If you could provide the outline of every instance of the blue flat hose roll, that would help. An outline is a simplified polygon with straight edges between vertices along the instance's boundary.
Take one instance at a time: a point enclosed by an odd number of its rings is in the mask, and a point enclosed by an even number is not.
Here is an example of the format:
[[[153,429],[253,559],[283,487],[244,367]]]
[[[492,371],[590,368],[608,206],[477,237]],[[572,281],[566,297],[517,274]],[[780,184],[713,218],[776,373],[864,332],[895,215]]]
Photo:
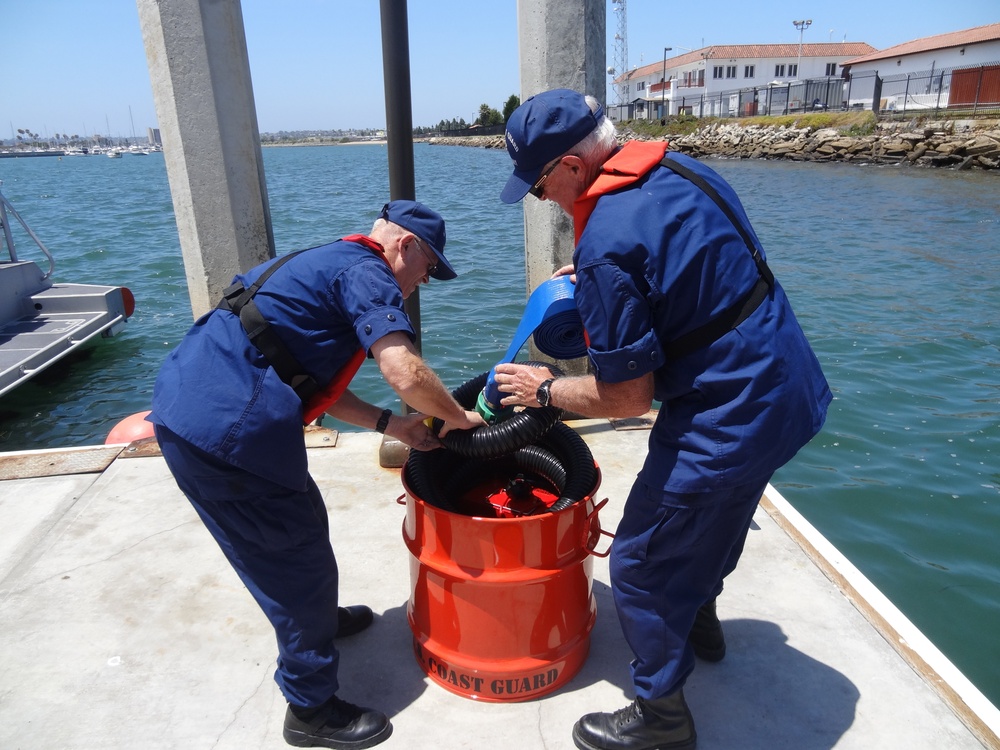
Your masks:
[[[537,287],[530,297],[511,344],[500,363],[512,362],[529,337],[534,336],[535,345],[545,354],[557,360],[573,359],[584,356],[587,352],[583,326],[574,299],[574,285],[568,276],[560,276],[548,280]],[[483,396],[492,408],[497,409],[501,396],[494,379],[495,372],[491,369]]]

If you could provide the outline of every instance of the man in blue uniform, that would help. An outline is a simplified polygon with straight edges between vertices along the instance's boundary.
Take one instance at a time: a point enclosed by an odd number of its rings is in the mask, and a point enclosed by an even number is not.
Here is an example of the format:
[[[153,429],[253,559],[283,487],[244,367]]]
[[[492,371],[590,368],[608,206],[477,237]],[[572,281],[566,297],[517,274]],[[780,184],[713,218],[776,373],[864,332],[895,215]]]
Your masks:
[[[484,424],[478,414],[464,410],[413,348],[414,333],[402,301],[430,278],[449,280],[457,275],[444,253],[446,235],[443,218],[419,202],[397,200],[384,206],[369,235],[358,235],[267,262],[236,278],[218,308],[199,319],[164,363],[154,389],[151,419],[166,462],[178,483],[276,630],[279,653],[275,678],[288,703],[284,728],[285,741],[297,746],[365,749],[386,739],[393,728],[383,712],[354,705],[338,697],[338,653],[333,640],[363,630],[374,618],[368,606],[338,607],[338,569],[329,538],[329,519],[321,494],[309,474],[302,426],[324,411],[339,419],[387,434],[420,451],[441,446],[423,420],[432,415],[444,421],[443,432]],[[346,388],[366,354],[374,359],[387,383],[417,412],[403,417],[359,399]]]
[[[666,143],[617,143],[614,126],[595,99],[561,88],[527,99],[508,120],[506,142],[515,167],[500,197],[513,204],[528,194],[557,203],[574,221],[576,244],[572,264],[555,273],[575,273],[575,299],[588,335],[591,375],[553,379],[549,370],[506,363],[495,368],[504,405],[552,405],[587,416],[625,417],[646,414],[655,398],[662,404],[649,437],[648,454],[625,505],[610,557],[612,589],[623,632],[635,655],[631,667],[636,699],[618,712],[583,715],[572,731],[577,746],[586,750],[691,750],[697,735],[682,689],[697,657],[717,661],[725,656],[725,642],[715,607],[726,576],[736,567],[755,508],[772,474],[821,429],[832,394],[734,191],[719,175],[694,159],[673,153],[665,160]]]

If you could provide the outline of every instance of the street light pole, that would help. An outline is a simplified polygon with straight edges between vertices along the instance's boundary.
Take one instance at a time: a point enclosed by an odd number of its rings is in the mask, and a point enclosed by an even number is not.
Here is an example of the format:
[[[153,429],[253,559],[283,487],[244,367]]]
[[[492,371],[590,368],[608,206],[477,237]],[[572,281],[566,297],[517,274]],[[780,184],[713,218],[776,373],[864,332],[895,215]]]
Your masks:
[[[800,40],[798,50],[798,57],[796,69],[796,78],[801,80],[800,70],[803,38],[803,31],[812,24],[812,20],[796,20],[792,23],[800,32]]]
[[[661,83],[661,102],[662,116],[666,118],[665,99],[665,95],[666,77],[665,73],[666,69],[666,53],[672,50],[672,47],[664,47],[663,66],[663,73]]]

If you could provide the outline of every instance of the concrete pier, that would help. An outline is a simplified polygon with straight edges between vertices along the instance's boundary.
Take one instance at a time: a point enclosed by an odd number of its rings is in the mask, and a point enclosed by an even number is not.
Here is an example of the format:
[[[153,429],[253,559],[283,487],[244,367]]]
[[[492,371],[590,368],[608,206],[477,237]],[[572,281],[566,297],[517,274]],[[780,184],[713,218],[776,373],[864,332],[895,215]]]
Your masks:
[[[175,485],[154,444],[0,454],[0,748],[282,748],[284,702],[272,678],[276,651],[271,628]],[[999,714],[925,639],[771,489],[758,510],[742,561],[718,603],[730,649],[722,663],[699,662],[685,690],[697,724],[700,750],[996,748]],[[632,655],[622,637],[610,595],[607,559],[594,558],[594,583],[598,612],[588,660],[567,687],[533,702],[484,704],[455,695],[432,683],[416,662],[405,611],[409,594],[409,554],[400,535],[404,512],[399,471],[378,467],[378,434],[310,431],[310,468],[326,499],[340,569],[342,602],[372,605],[378,618],[369,630],[340,642],[342,698],[387,711],[396,729],[383,748],[502,748],[569,750],[573,723],[585,712],[619,709],[632,699],[628,667]],[[647,433],[641,420],[571,422],[589,443],[604,477],[596,497],[610,499],[599,515],[602,527],[613,532],[630,485],[642,460]]]

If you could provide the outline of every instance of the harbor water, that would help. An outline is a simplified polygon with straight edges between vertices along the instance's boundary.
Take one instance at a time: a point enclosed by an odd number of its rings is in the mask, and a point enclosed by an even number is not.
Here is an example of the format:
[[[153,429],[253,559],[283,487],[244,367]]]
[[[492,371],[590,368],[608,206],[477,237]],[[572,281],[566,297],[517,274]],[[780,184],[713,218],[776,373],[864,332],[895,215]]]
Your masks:
[[[710,164],[734,184],[828,376],[835,398],[824,430],[774,477],[774,485],[941,649],[994,704],[1000,704],[1000,641],[995,636],[1000,619],[1000,340],[995,321],[1000,303],[1000,178],[993,174],[890,167],[712,160]],[[119,419],[148,408],[158,366],[191,325],[192,317],[162,154],[144,156],[5,159],[0,162],[4,193],[56,257],[55,280],[126,285],[134,292],[138,308],[121,335],[98,342],[0,399],[0,452],[99,444]],[[487,370],[509,345],[525,303],[522,211],[498,200],[510,163],[504,151],[416,144],[417,197],[442,213],[448,221],[448,254],[461,276],[450,283],[433,282],[420,292],[424,355],[451,388]],[[388,195],[387,154],[383,145],[265,148],[264,161],[278,255],[368,229]],[[392,408],[399,404],[369,361],[351,386],[361,397]],[[40,260],[30,243],[18,237],[21,258]]]

